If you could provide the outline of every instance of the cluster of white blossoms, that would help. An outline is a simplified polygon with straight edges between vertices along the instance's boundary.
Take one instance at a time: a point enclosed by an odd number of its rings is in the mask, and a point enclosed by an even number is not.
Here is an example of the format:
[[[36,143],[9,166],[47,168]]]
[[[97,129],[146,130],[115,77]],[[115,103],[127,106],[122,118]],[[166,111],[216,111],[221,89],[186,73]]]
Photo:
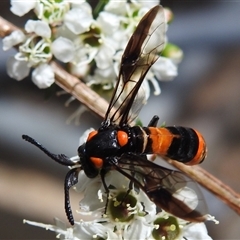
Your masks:
[[[105,179],[106,183],[109,187],[109,192],[108,203],[106,206],[106,201],[107,197],[102,183],[100,178],[88,179],[82,170],[79,175],[79,184],[76,185],[76,190],[84,194],[84,198],[80,202],[80,208],[77,217],[81,221],[76,221],[74,226],[70,228],[66,227],[65,223],[55,218],[55,225],[44,224],[26,220],[24,222],[35,226],[42,227],[48,230],[55,231],[60,239],[111,239],[166,239],[170,240],[179,239],[205,239],[203,240],[211,239],[208,235],[204,223],[191,223],[178,219],[170,215],[163,211],[159,213],[156,212],[156,206],[141,190],[137,191],[133,188],[129,193],[129,180],[124,177],[118,172],[112,171],[107,174]]]
[[[117,78],[119,65],[123,51],[136,26],[144,14],[151,8],[159,3],[159,1],[111,1],[99,1],[94,10],[88,2],[81,0],[45,0],[23,1],[11,0],[11,11],[18,16],[22,16],[32,10],[33,10],[39,20],[28,20],[23,31],[18,30],[3,39],[3,49],[7,50],[14,46],[18,47],[18,53],[7,61],[7,71],[10,77],[21,80],[28,76],[31,68],[33,68],[32,77],[33,82],[40,88],[46,88],[52,85],[55,81],[53,72],[50,65],[48,64],[51,60],[56,59],[65,64],[67,71],[77,76],[90,86],[95,85],[101,85],[103,89],[111,89],[114,85]],[[147,100],[150,94],[149,81],[154,87],[154,94],[160,94],[160,89],[157,80],[172,80],[177,74],[177,66],[182,58],[182,52],[177,46],[167,43],[164,52],[148,73],[144,85]],[[166,17],[168,22],[172,19],[172,13],[166,9]]]
[[[77,214],[74,214],[76,219],[74,226],[67,228],[64,222],[55,218],[55,225],[39,223],[27,220],[23,220],[26,223],[56,232],[57,236],[62,239],[82,239],[86,240],[99,239],[106,239],[111,240],[116,239],[120,240],[129,239],[153,239],[172,240],[176,239],[201,240],[210,240],[211,238],[208,234],[204,223],[190,223],[175,217],[163,211],[157,213],[155,204],[149,200],[147,196],[142,190],[133,188],[129,193],[129,185],[130,181],[118,172],[112,171],[107,174],[105,180],[109,190],[109,194],[108,199],[100,177],[92,179],[87,178],[82,170],[79,174],[79,182],[75,187],[76,191],[83,193],[83,198],[80,202],[80,209]]]

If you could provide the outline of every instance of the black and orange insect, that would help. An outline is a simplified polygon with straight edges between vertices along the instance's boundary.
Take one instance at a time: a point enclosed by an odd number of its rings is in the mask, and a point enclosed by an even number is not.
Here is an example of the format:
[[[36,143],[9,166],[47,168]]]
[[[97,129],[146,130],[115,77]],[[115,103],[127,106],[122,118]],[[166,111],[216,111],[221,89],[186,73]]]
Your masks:
[[[141,85],[148,71],[158,58],[164,47],[165,39],[165,28],[164,11],[161,6],[155,6],[143,17],[129,41],[123,54],[117,83],[104,119],[99,129],[90,133],[86,142],[78,148],[79,161],[77,163],[72,161],[66,156],[62,154],[57,155],[50,152],[38,142],[26,135],[21,136],[27,141],[36,146],[51,158],[61,164],[73,167],[67,174],[65,180],[65,210],[69,221],[73,226],[74,220],[70,204],[69,189],[78,182],[78,172],[83,169],[87,177],[94,178],[100,175],[107,192],[108,190],[104,180],[105,174],[109,171],[114,170],[118,171],[129,179],[137,186],[143,190],[158,207],[176,216],[184,219],[190,221],[200,222],[205,220],[205,216],[201,212],[201,200],[193,209],[187,204],[186,197],[181,199],[176,196],[184,186],[189,186],[194,182],[182,173],[168,169],[147,160],[146,155],[154,153],[189,165],[201,163],[204,159],[206,154],[206,147],[205,142],[201,134],[197,131],[191,128],[171,126],[169,127],[157,127],[158,117],[154,116],[147,127],[131,126],[130,123],[137,117],[139,112],[145,101],[145,95]]]

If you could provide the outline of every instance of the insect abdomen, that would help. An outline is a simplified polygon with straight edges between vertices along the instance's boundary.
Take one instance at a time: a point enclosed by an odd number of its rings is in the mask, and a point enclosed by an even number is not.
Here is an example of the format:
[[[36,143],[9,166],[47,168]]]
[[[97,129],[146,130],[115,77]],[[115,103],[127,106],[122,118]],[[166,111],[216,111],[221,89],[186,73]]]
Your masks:
[[[164,156],[184,163],[190,165],[201,163],[204,159],[206,155],[206,146],[205,141],[200,133],[195,130],[190,128],[180,127],[165,127],[161,128],[149,127],[148,130],[148,142],[146,152],[150,152]]]

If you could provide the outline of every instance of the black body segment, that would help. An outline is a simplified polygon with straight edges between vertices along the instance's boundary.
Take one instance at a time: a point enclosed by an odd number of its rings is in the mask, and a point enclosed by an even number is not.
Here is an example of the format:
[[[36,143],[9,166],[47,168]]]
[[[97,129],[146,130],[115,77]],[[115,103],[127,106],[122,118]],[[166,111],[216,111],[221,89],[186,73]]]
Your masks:
[[[197,153],[199,146],[199,142],[198,137],[196,133],[193,129],[189,128],[181,127],[166,127],[169,131],[175,135],[169,148],[166,155],[170,158],[173,159],[177,159],[182,162],[185,163],[190,161],[194,158]]]

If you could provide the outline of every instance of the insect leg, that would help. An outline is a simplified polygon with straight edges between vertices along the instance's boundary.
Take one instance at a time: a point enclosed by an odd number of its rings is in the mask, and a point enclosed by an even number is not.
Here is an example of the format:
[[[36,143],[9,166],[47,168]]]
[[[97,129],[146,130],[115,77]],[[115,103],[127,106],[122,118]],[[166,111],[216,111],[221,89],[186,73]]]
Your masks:
[[[148,125],[148,127],[157,127],[157,124],[159,120],[159,117],[156,115],[154,115],[150,121]]]
[[[80,168],[73,168],[75,169],[71,169],[67,174],[65,178],[64,186],[65,200],[65,211],[68,219],[71,225],[74,225],[74,218],[72,212],[70,201],[69,191],[71,187],[75,185],[78,181],[78,174],[80,170]]]
[[[38,142],[34,139],[27,135],[22,135],[22,138],[26,141],[32,144],[38,148],[42,151],[48,156],[52,159],[60,164],[67,166],[74,166],[75,164],[70,158],[63,154],[54,154],[50,152]]]
[[[129,183],[129,186],[127,191],[125,195],[121,201],[120,205],[121,204],[123,204],[126,200],[128,196],[133,188],[133,184],[134,184],[133,180],[131,179]]]
[[[133,189],[134,181],[133,181],[135,173],[133,169],[131,167],[130,165],[130,172],[129,176],[132,176],[127,178],[130,180],[127,192],[126,192],[124,197],[122,199],[120,204],[123,204],[125,202],[131,191]],[[121,170],[122,172],[121,167],[120,169],[117,165],[117,169],[115,170],[117,170],[121,173],[122,173]],[[130,157],[129,155],[128,157]]]
[[[105,215],[107,211],[107,208],[109,200],[109,190],[106,184],[105,179],[106,172],[103,168],[100,173],[100,178],[101,176],[102,183],[105,189],[107,196],[105,208],[104,213]]]

